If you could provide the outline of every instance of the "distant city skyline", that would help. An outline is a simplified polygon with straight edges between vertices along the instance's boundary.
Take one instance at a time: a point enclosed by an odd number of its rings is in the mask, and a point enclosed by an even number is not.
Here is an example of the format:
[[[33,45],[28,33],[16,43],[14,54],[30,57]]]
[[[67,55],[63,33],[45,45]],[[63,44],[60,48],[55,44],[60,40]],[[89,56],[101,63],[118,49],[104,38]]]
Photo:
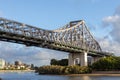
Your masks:
[[[115,55],[120,56],[120,37],[119,39],[120,33],[120,0],[51,0],[53,1],[45,0],[18,0],[20,1],[14,0],[0,0],[0,17],[2,17],[20,22],[31,25],[36,26],[36,27],[45,29],[50,30],[56,29],[63,26],[69,22],[71,21],[78,20],[85,20],[86,24],[90,30],[90,31],[95,38],[99,43],[104,51],[109,51],[115,53]],[[57,51],[46,49],[41,48],[37,47],[28,47],[24,45],[17,44],[5,42],[0,41],[0,57],[10,62],[17,60],[17,59],[30,64],[33,63],[38,66],[41,65],[47,65],[49,64],[51,59],[53,58],[58,59],[67,58],[69,53]]]
[[[28,64],[23,62],[19,60],[14,61],[14,63],[8,62],[4,59],[2,58],[0,58],[0,69],[5,70],[29,70],[34,69],[34,64]]]

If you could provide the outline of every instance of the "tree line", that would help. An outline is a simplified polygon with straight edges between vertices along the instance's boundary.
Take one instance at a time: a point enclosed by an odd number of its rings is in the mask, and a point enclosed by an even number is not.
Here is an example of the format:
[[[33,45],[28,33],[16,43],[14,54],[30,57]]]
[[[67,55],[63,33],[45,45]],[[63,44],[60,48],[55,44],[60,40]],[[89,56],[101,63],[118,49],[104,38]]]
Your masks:
[[[111,71],[120,70],[120,57],[112,56],[108,56],[110,57],[104,57],[100,59],[94,63],[90,66],[85,66],[81,67],[83,66],[74,65],[68,66],[68,59],[57,60],[55,59],[51,59],[51,60],[50,64],[52,65],[38,67],[36,71],[40,74],[79,74],[83,73],[81,74],[86,73],[90,73],[94,70],[99,71]]]
[[[64,66],[68,66],[68,59],[60,59],[62,60],[51,59],[50,64],[53,65],[57,65]]]

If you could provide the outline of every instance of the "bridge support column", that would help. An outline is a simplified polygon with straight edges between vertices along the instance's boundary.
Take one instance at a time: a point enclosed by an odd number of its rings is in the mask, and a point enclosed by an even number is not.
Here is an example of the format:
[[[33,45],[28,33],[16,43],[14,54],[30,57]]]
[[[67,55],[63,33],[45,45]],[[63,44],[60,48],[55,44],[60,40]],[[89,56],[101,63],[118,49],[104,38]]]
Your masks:
[[[86,52],[82,53],[69,53],[69,60],[67,61],[69,61],[68,65],[74,65],[87,66],[88,65],[87,54]]]
[[[69,67],[70,65],[74,65],[74,55],[76,54],[72,53],[69,53],[68,63]]]
[[[88,66],[88,63],[87,52],[85,52],[81,54],[81,66]]]

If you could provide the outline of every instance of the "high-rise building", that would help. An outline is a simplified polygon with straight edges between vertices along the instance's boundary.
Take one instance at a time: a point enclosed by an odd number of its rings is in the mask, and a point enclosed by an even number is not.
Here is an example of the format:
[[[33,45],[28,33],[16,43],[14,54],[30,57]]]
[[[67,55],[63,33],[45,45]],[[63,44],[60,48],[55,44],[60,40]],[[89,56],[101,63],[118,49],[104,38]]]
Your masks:
[[[20,61],[15,61],[15,65],[17,66],[22,64],[22,62]]]
[[[0,59],[0,69],[3,69],[5,66],[5,60],[4,59]]]

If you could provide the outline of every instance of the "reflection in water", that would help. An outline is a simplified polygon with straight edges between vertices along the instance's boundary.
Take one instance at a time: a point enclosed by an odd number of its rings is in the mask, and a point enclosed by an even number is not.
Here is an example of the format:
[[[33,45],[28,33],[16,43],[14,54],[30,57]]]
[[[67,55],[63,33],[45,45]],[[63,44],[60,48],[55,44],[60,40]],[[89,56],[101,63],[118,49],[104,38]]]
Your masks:
[[[68,80],[93,80],[88,76],[70,76]]]
[[[82,76],[82,80],[91,80],[89,76]]]
[[[40,75],[36,74],[33,72],[7,72],[3,73],[0,73],[0,78],[2,78],[2,80],[120,80],[120,76],[71,76],[57,75]]]

